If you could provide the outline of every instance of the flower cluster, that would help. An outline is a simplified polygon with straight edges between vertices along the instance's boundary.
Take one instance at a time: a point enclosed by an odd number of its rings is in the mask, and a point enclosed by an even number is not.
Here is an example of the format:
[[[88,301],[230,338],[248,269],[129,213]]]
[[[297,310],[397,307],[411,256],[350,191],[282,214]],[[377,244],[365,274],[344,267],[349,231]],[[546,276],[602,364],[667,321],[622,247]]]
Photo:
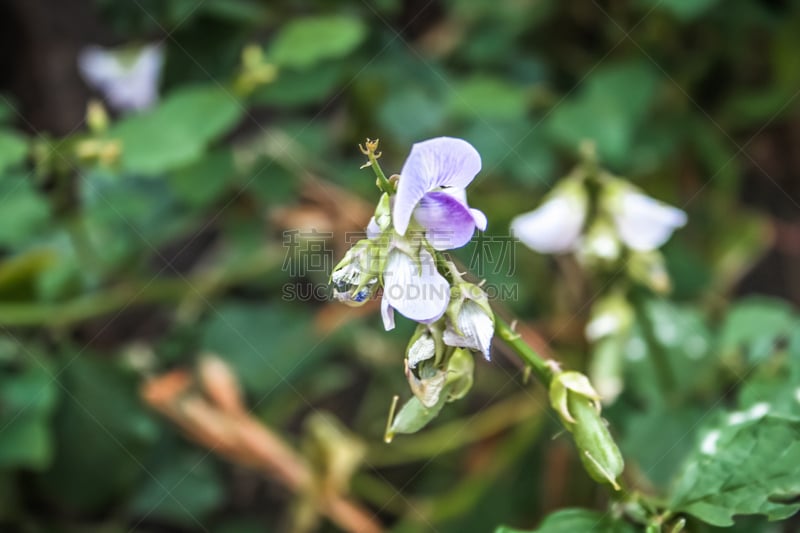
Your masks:
[[[349,305],[361,305],[381,293],[381,317],[386,331],[395,328],[395,312],[419,323],[417,330],[409,343],[406,355],[406,373],[411,389],[422,404],[429,407],[463,396],[471,386],[473,365],[471,352],[478,352],[489,358],[495,320],[485,292],[477,285],[465,281],[455,265],[440,252],[467,245],[476,230],[485,230],[487,223],[485,215],[467,204],[465,189],[481,169],[481,158],[473,146],[460,138],[439,137],[414,144],[399,174],[386,181],[377,165],[377,141],[368,141],[363,151],[379,176],[378,185],[384,191],[367,229],[367,238],[356,243],[334,269],[331,276],[335,298]]]

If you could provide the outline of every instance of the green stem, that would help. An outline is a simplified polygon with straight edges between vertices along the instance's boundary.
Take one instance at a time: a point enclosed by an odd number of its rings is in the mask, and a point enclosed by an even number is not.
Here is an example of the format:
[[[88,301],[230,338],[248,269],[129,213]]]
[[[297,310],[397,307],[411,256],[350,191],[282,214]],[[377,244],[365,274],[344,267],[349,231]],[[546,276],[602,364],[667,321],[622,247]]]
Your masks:
[[[664,400],[669,401],[675,389],[676,381],[672,368],[669,362],[669,358],[662,344],[658,341],[655,331],[654,325],[650,319],[645,308],[643,297],[634,294],[631,299],[635,310],[637,318],[642,327],[642,333],[650,349],[649,354],[656,369],[657,378]]]
[[[213,271],[183,279],[158,279],[146,284],[142,283],[143,287],[136,284],[125,283],[92,294],[82,295],[64,302],[50,303],[8,303],[0,304],[0,326],[67,326],[134,304],[180,302],[188,297],[207,296],[222,288],[239,282],[257,278],[280,265],[280,254],[263,251],[253,255],[250,260],[242,262],[242,266],[218,271]]]
[[[495,314],[495,330],[498,336],[503,339],[510,348],[530,367],[537,377],[548,388],[553,375],[552,367],[516,333],[499,315]]]
[[[362,153],[368,156],[369,165],[373,170],[376,176],[376,185],[381,191],[392,195],[395,191],[395,187],[386,177],[378,161],[381,152],[377,152],[378,140],[371,141],[367,138],[366,145],[366,149],[362,148]]]

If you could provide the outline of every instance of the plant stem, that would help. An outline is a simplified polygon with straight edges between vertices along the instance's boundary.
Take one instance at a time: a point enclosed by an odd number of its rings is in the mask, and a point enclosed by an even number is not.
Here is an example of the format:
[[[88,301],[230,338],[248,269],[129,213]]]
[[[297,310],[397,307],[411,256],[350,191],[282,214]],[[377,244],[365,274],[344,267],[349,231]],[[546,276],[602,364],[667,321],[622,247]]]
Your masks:
[[[495,313],[495,330],[498,336],[503,339],[506,343],[532,370],[537,377],[545,386],[549,386],[553,373],[552,367],[515,332],[507,322]]]
[[[377,149],[379,143],[378,139],[373,140],[367,139],[365,144],[366,148],[361,148],[362,153],[367,156],[369,161],[365,166],[370,166],[373,170],[376,176],[376,185],[381,191],[392,195],[395,191],[394,185],[387,179],[380,165],[377,161],[381,154]]]

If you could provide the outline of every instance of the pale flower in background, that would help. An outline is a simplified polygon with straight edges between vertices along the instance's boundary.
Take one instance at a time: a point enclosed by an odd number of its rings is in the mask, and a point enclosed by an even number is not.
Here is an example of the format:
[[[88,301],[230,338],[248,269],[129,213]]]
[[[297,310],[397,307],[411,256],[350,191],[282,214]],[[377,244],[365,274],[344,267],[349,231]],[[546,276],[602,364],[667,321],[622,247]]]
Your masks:
[[[530,212],[515,217],[511,223],[512,234],[528,247],[541,253],[566,253],[572,251],[579,240],[585,221],[588,205],[588,198],[581,182],[565,181],[554,190],[546,201],[538,208]]]
[[[651,251],[661,247],[671,236],[676,229],[684,226],[688,220],[685,212],[646,195],[629,186],[625,186],[620,190],[613,192],[609,198],[610,205],[609,210],[612,216],[621,240],[631,249],[642,252]]]
[[[139,111],[152,107],[158,100],[158,90],[164,58],[164,52],[161,44],[150,44],[137,49],[126,48],[114,49],[105,49],[96,45],[88,46],[79,53],[78,60],[79,71],[88,85],[102,94],[112,108],[121,111]]]

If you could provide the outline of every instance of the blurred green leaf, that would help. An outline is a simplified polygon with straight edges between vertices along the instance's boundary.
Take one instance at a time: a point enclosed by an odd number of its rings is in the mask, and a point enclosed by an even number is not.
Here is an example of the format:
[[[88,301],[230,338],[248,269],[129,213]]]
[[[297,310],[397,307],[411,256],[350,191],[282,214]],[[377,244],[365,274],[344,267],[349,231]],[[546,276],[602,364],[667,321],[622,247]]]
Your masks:
[[[306,69],[323,60],[346,56],[358,46],[367,34],[367,28],[359,19],[341,15],[331,15],[303,18],[292,20],[279,30],[268,51],[269,58],[281,66],[302,69]]]
[[[319,103],[333,93],[342,80],[343,70],[341,65],[334,63],[324,63],[312,69],[299,71],[289,70],[280,71],[277,79],[270,83],[256,89],[253,98],[256,102],[268,105],[279,106],[283,108],[305,106]]]
[[[739,301],[732,306],[726,315],[719,334],[719,348],[724,355],[734,353],[745,353],[748,362],[753,363],[757,362],[771,354],[775,346],[776,341],[787,336],[795,328],[795,321],[791,306],[785,301],[772,298],[760,297],[750,297]]]
[[[45,228],[50,217],[50,208],[46,200],[33,187],[30,178],[24,176],[14,175],[12,176],[0,176],[0,246],[4,245],[15,247],[28,243]]]
[[[26,138],[11,131],[7,130],[0,130],[0,173],[4,172],[7,168],[20,164],[25,158],[28,152],[28,143]]]
[[[178,198],[187,204],[194,207],[204,207],[214,202],[225,190],[231,184],[234,171],[233,155],[230,150],[220,149],[210,152],[198,160],[185,167],[179,169],[171,173],[168,177],[168,182]]]
[[[109,138],[119,139],[122,144],[121,166],[125,171],[150,175],[159,174],[196,161],[208,144],[219,137],[237,123],[245,111],[244,105],[228,89],[215,85],[196,85],[181,88],[174,91],[154,110],[138,115],[131,116],[114,125],[108,133]]]
[[[422,90],[410,88],[408,90],[393,92],[389,94],[381,107],[377,117],[378,121],[382,128],[391,133],[396,139],[410,143],[421,139],[440,128],[444,119],[444,110],[440,101],[432,97]]]
[[[158,428],[138,399],[138,377],[123,369],[112,361],[100,361],[85,353],[66,352],[64,356],[64,366],[57,378],[65,395],[55,418],[55,441],[57,445],[55,461],[51,468],[42,474],[40,482],[50,496],[63,504],[85,511],[98,510],[114,503],[116,499],[126,496],[140,479],[149,477],[142,460],[158,436]]]
[[[219,355],[230,363],[247,390],[255,393],[268,394],[274,389],[296,378],[298,374],[314,365],[316,361],[326,355],[327,347],[318,341],[312,331],[311,318],[302,309],[288,305],[229,303],[213,310],[204,330],[202,345],[205,349]]]
[[[0,468],[23,467],[40,470],[48,466],[52,458],[54,445],[50,422],[50,416],[56,403],[58,388],[42,361],[32,362],[29,348],[25,348],[25,358],[29,360],[29,364],[23,371],[0,371]]]
[[[608,513],[602,513],[595,511],[575,508],[556,511],[544,519],[538,528],[531,530],[516,529],[503,526],[496,528],[495,533],[588,533],[634,533],[634,528],[626,523],[616,519]]]
[[[800,509],[797,499],[800,494],[800,422],[767,415],[758,419],[753,411],[730,414],[722,425],[714,427],[706,432],[688,461],[683,465],[672,496],[671,508],[694,515],[704,521],[717,526],[729,526],[734,524],[733,515],[764,514],[772,520],[787,518]]]
[[[690,21],[702,15],[720,1],[718,0],[639,0],[646,8],[655,8],[668,10],[674,14],[676,18],[682,21]]]
[[[204,518],[222,504],[225,495],[222,482],[213,463],[213,458],[208,455],[197,452],[191,453],[181,453],[170,449],[173,460],[161,460],[156,468],[151,470],[142,489],[131,501],[131,511],[142,519],[149,517],[171,523],[180,524],[193,528],[204,522]]]
[[[267,14],[266,7],[253,0],[204,0],[197,9],[208,14],[234,23],[243,24],[257,24],[263,21]]]
[[[548,120],[548,129],[555,140],[574,151],[584,139],[594,140],[601,158],[618,167],[624,166],[631,149],[636,134],[652,104],[657,87],[658,77],[650,65],[643,62],[633,62],[598,68],[588,77],[580,93],[562,102],[553,109]]]
[[[50,269],[57,266],[59,259],[57,252],[51,248],[33,248],[4,260],[0,261],[0,301],[18,301],[35,299],[39,281],[42,275]]]
[[[457,116],[484,120],[491,119],[514,119],[525,115],[527,106],[527,96],[524,88],[507,82],[500,78],[477,75],[457,84],[453,90],[450,102],[450,111]]]

